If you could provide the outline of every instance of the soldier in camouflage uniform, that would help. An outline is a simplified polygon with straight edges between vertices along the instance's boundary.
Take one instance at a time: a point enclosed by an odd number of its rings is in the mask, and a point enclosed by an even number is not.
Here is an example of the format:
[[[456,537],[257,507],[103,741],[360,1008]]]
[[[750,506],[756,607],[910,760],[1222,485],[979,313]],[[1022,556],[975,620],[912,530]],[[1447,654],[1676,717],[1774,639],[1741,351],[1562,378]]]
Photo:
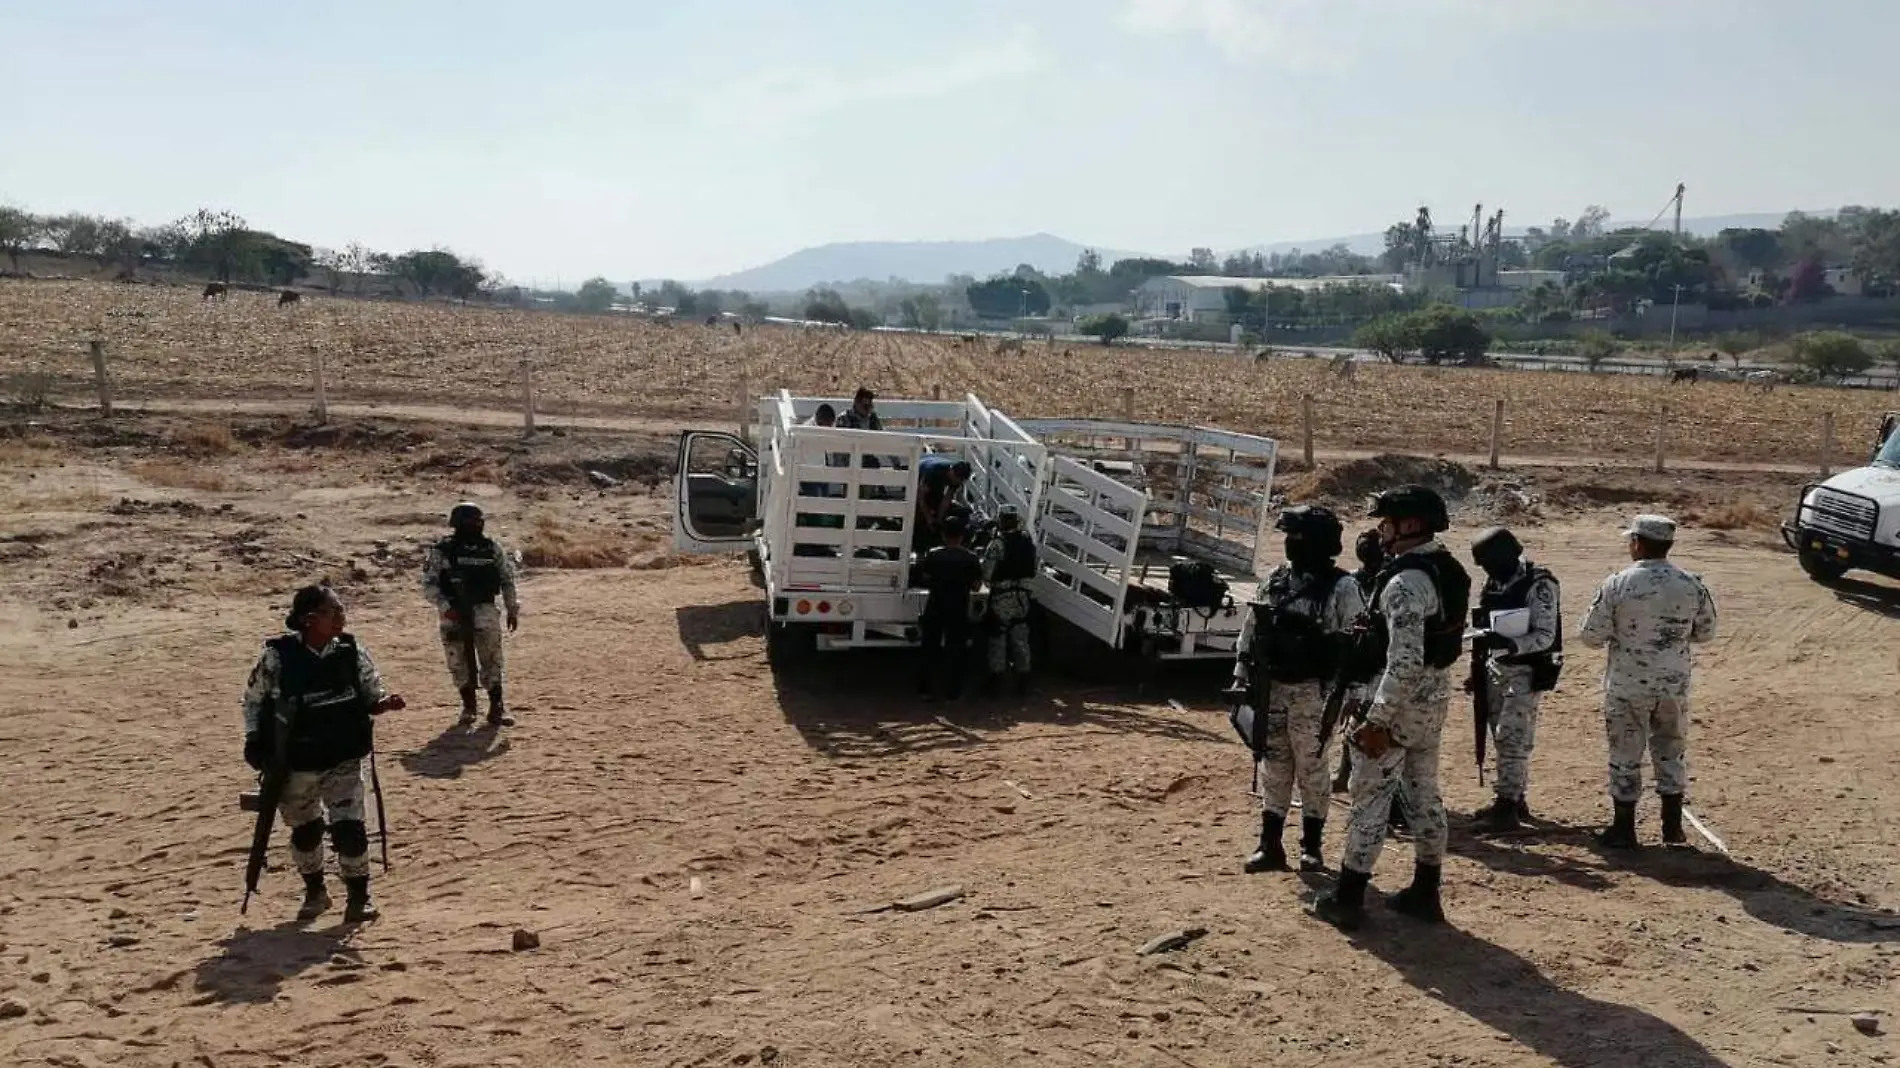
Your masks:
[[[1030,664],[1029,618],[1034,601],[1030,584],[1037,570],[1037,549],[1033,540],[1022,528],[1020,512],[1011,504],[1000,507],[996,519],[996,534],[985,547],[982,557],[983,577],[990,590],[988,599],[987,688],[995,688],[1014,665],[1014,688],[1019,695],[1028,691]]]
[[[461,699],[460,725],[470,726],[476,718],[476,690],[478,681],[489,693],[488,724],[492,727],[511,726],[515,720],[506,712],[504,697],[503,615],[494,602],[498,596],[504,601],[506,629],[512,633],[518,628],[519,607],[513,558],[497,541],[484,535],[485,521],[480,506],[464,501],[450,510],[451,535],[433,544],[425,560],[422,581],[424,593],[439,614],[441,638],[447,663]],[[470,663],[463,628],[472,626],[476,664]]]
[[[305,897],[297,920],[310,923],[331,904],[325,885],[323,843],[326,821],[347,893],[345,922],[366,922],[379,916],[369,896],[369,859],[361,761],[372,745],[371,716],[404,708],[403,698],[388,692],[368,652],[344,629],[346,618],[341,600],[326,586],[309,586],[297,591],[286,621],[287,633],[266,643],[250,675],[242,703],[245,761],[262,772],[282,741],[288,771],[277,811],[290,833],[293,860],[305,883]]]
[[[1526,796],[1541,696],[1555,685],[1562,654],[1562,630],[1559,583],[1553,574],[1525,558],[1522,545],[1510,530],[1499,526],[1483,532],[1472,544],[1472,558],[1487,575],[1477,614],[1486,618],[1486,626],[1491,612],[1523,609],[1529,614],[1526,633],[1513,639],[1489,633],[1478,642],[1485,655],[1471,667],[1474,673],[1482,671],[1488,726],[1495,744],[1497,761],[1492,805],[1476,813],[1477,820],[1491,831],[1508,832],[1531,818]]]
[[[1614,809],[1613,823],[1597,838],[1606,848],[1636,848],[1635,816],[1642,785],[1642,758],[1648,748],[1662,808],[1664,843],[1686,844],[1681,822],[1687,781],[1685,754],[1692,656],[1690,646],[1713,640],[1718,622],[1715,602],[1700,578],[1666,559],[1675,539],[1676,523],[1664,516],[1640,515],[1625,532],[1633,565],[1607,579],[1598,590],[1578,635],[1587,647],[1609,649],[1604,678],[1604,705],[1609,751],[1609,791]]]
[[[1288,866],[1282,838],[1296,780],[1300,788],[1302,823],[1299,864],[1301,871],[1323,871],[1322,840],[1330,803],[1325,742],[1321,738],[1324,714],[1352,626],[1366,610],[1363,595],[1353,577],[1333,563],[1342,550],[1340,521],[1327,509],[1304,505],[1283,510],[1275,526],[1285,534],[1286,561],[1270,573],[1249,613],[1237,645],[1235,683],[1265,722],[1264,753],[1257,757],[1257,775],[1263,806],[1259,845],[1243,866],[1247,873],[1282,870]]]
[[[1363,921],[1365,892],[1387,835],[1389,810],[1402,785],[1414,842],[1415,866],[1412,883],[1390,900],[1397,912],[1428,922],[1443,922],[1439,880],[1447,842],[1446,817],[1438,785],[1440,738],[1448,712],[1451,687],[1448,671],[1461,653],[1470,593],[1469,576],[1435,536],[1450,526],[1443,498],[1425,486],[1404,486],[1375,497],[1370,515],[1380,519],[1381,538],[1391,557],[1375,585],[1369,647],[1383,651],[1369,712],[1350,738],[1356,749],[1351,786],[1352,802],[1345,852],[1336,889],[1314,899],[1314,916],[1349,931]]]

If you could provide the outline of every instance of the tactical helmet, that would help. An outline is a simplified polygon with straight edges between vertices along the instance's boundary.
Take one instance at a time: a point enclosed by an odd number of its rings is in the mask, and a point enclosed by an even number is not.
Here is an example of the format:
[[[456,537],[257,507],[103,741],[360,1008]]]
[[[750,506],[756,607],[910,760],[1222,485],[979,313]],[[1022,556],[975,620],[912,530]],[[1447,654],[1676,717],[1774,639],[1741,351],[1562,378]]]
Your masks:
[[[944,536],[961,536],[966,534],[969,529],[969,521],[962,513],[952,512],[943,518],[939,529]]]
[[[998,509],[995,517],[997,525],[1004,529],[1015,529],[1020,525],[1021,517],[1019,509],[1014,504],[1003,504]]]
[[[453,526],[458,526],[466,522],[481,522],[484,518],[484,514],[479,505],[468,501],[463,501],[454,506],[449,512],[448,521]]]
[[[1520,542],[1509,529],[1501,526],[1490,528],[1481,533],[1472,543],[1471,552],[1473,560],[1483,566],[1487,560],[1497,560],[1503,562],[1514,562],[1523,556],[1523,548]]]
[[[1368,515],[1373,518],[1400,520],[1417,519],[1423,522],[1431,533],[1435,534],[1449,529],[1448,509],[1441,495],[1429,487],[1409,483],[1373,496]]]
[[[1316,555],[1328,558],[1336,557],[1342,550],[1343,527],[1336,515],[1324,507],[1312,505],[1301,505],[1283,510],[1276,520],[1275,529],[1287,533],[1289,542],[1297,543],[1304,549]]]
[[[1355,553],[1362,566],[1375,567],[1385,561],[1385,552],[1377,528],[1372,528],[1361,532],[1356,539]]]

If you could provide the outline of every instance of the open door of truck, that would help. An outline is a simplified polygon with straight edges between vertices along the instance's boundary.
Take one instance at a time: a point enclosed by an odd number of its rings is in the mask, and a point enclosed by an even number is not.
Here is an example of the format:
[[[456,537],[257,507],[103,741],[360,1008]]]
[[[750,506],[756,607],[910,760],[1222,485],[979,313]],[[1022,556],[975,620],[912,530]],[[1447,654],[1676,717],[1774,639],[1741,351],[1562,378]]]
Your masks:
[[[1035,528],[1043,568],[1035,582],[1035,597],[1045,609],[1113,647],[1119,647],[1124,620],[1124,606],[1149,495],[1067,457],[1048,456],[1043,490],[1038,501]]]
[[[711,431],[687,431],[680,436],[677,469],[673,543],[680,552],[698,554],[739,553],[751,548],[759,510],[757,450],[733,434]]]

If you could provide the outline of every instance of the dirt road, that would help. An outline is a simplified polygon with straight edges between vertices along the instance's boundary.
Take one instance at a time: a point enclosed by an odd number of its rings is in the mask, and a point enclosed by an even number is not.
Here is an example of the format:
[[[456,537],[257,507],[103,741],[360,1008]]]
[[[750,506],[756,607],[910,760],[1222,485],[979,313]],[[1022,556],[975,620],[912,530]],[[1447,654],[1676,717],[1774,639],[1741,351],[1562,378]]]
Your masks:
[[[462,448],[440,427],[419,451],[254,447],[200,462],[226,479],[212,490],[153,485],[128,455],[66,447],[0,467],[8,583],[0,594],[0,769],[10,796],[0,841],[0,1063],[11,1065],[889,1065],[1826,1065],[1891,1063],[1892,1039],[1859,1034],[1840,1011],[1895,1008],[1893,963],[1900,949],[1893,765],[1900,597],[1886,584],[1813,585],[1763,532],[1689,532],[1679,552],[1721,598],[1723,636],[1698,660],[1691,803],[1733,849],[1601,855],[1586,834],[1603,816],[1604,745],[1591,682],[1602,661],[1580,650],[1545,710],[1531,796],[1538,832],[1486,841],[1455,827],[1445,878],[1451,926],[1427,931],[1382,913],[1354,940],[1303,917],[1297,876],[1240,874],[1254,826],[1245,761],[1213,699],[1217,678],[1176,674],[1163,701],[1141,702],[1101,655],[1069,660],[1032,698],[931,708],[910,700],[902,658],[857,654],[778,674],[764,661],[757,594],[740,563],[644,557],[641,569],[530,571],[509,670],[522,724],[501,734],[461,731],[414,567],[445,501],[477,492],[511,542],[554,529],[657,540],[667,504],[655,495],[467,482],[414,457]],[[378,739],[392,825],[392,870],[375,882],[386,918],[366,928],[288,925],[298,892],[281,850],[247,921],[236,917],[248,831],[236,701],[260,640],[274,631],[289,589],[326,571],[344,585],[353,628],[412,707],[382,720]],[[1618,558],[1610,512],[1582,511],[1523,524],[1526,541],[1563,578],[1571,621]],[[1482,804],[1461,707],[1447,729],[1443,779],[1455,811]],[[919,913],[868,910],[945,884],[963,887],[963,900]],[[1144,941],[1186,926],[1207,931],[1183,950],[1141,958]],[[1393,842],[1374,886],[1403,885],[1410,849]],[[538,933],[539,949],[510,950],[516,928]]]

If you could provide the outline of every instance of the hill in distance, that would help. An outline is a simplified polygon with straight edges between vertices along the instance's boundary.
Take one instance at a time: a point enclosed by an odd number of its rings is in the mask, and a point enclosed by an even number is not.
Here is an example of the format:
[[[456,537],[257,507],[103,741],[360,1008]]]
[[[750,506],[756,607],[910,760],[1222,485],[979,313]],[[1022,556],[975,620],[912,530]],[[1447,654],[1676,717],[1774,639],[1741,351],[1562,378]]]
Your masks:
[[[866,279],[880,282],[893,278],[920,284],[940,284],[948,275],[965,274],[983,278],[1027,263],[1048,274],[1070,272],[1083,251],[1093,246],[1107,265],[1119,259],[1148,255],[1081,244],[1048,233],[1027,236],[967,241],[862,242],[835,243],[804,249],[762,266],[695,283],[692,287],[747,291],[756,294],[799,292],[815,286]],[[1313,253],[1341,242],[1361,255],[1378,255],[1384,248],[1383,232],[1270,243],[1240,250],[1268,254],[1299,249]],[[1779,227],[1786,212],[1684,218],[1684,231],[1704,238],[1727,228]],[[1623,220],[1607,223],[1611,228],[1643,225],[1646,220]],[[1507,234],[1520,237],[1523,227],[1508,229]],[[1832,209],[1811,214],[1832,216]]]

